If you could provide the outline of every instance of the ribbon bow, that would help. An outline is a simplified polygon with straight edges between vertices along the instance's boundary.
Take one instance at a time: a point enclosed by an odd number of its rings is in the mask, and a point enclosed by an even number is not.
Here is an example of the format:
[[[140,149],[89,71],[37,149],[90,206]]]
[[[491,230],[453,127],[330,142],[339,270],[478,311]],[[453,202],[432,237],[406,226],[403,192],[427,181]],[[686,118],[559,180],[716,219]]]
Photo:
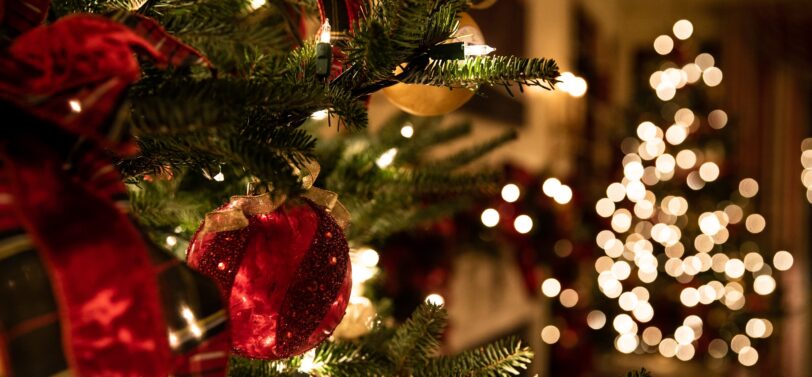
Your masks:
[[[28,241],[28,251],[34,248],[48,273],[58,304],[66,371],[54,371],[78,375],[164,376],[175,373],[188,373],[188,363],[170,349],[155,269],[151,263],[147,244],[128,217],[124,203],[126,191],[104,148],[111,149],[120,154],[131,154],[136,150],[115,116],[126,88],[140,77],[140,66],[133,52],[152,59],[160,66],[172,65],[209,64],[200,53],[167,34],[153,19],[125,13],[114,15],[119,22],[93,15],[71,15],[46,26],[37,26],[44,19],[49,1],[25,0],[6,2],[0,0],[0,26],[21,34],[0,55],[0,109],[6,111],[7,125],[2,129],[9,137],[0,141],[0,221],[0,230],[18,233]],[[0,359],[5,345],[15,352],[39,352],[11,339],[8,344],[0,344]],[[11,364],[10,370],[18,374],[41,374],[25,369],[38,367]],[[39,328],[33,323],[21,322],[17,334]],[[226,353],[220,352],[224,361],[217,371],[224,372]],[[219,350],[213,345],[208,352]]]
[[[285,195],[272,196],[269,192],[256,195],[244,195],[232,196],[228,204],[221,208],[207,214],[204,223],[203,233],[230,231],[244,228],[249,225],[248,217],[255,215],[271,213],[282,205],[287,199]],[[320,166],[316,161],[312,160],[302,169],[295,168],[300,175],[303,188],[307,191],[301,196],[325,208],[332,216],[341,229],[346,229],[350,223],[350,215],[345,206],[341,204],[336,193],[315,187],[314,184],[320,172]]]

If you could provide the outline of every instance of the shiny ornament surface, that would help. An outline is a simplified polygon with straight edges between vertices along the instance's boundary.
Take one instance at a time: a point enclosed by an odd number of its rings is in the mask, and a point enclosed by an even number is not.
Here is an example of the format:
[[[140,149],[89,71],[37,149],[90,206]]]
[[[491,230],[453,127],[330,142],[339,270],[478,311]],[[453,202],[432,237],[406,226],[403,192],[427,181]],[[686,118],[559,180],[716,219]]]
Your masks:
[[[401,83],[382,89],[383,94],[391,103],[407,113],[419,116],[435,116],[449,113],[461,107],[475,95],[475,91],[467,88],[453,88],[416,84],[406,84]],[[463,42],[475,44],[485,44],[485,39],[479,27],[470,15],[461,12],[459,29],[453,42]]]
[[[329,336],[341,320],[346,310],[351,286],[351,269],[348,246],[342,230],[333,218],[321,207],[305,199],[290,200],[270,213],[245,213],[248,223],[246,227],[221,231],[211,224],[203,224],[191,243],[186,260],[192,267],[215,279],[228,297],[232,332],[232,348],[235,353],[252,358],[278,359],[300,354],[312,348]],[[217,211],[225,212],[229,210],[230,203]],[[207,221],[213,221],[217,217],[207,217]]]

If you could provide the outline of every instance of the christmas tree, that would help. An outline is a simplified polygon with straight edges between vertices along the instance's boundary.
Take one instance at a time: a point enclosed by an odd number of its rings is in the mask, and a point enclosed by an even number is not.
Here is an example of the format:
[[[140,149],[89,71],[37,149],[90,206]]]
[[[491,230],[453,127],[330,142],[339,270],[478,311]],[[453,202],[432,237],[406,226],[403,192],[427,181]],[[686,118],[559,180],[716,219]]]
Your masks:
[[[0,108],[12,125],[2,139],[0,185],[3,240],[0,259],[4,280],[0,313],[0,371],[14,375],[236,375],[427,376],[516,374],[529,363],[531,352],[516,339],[506,339],[454,356],[438,355],[445,314],[441,307],[425,303],[400,327],[376,322],[369,333],[352,341],[329,338],[350,300],[350,248],[356,249],[425,220],[461,209],[470,195],[493,190],[494,173],[459,171],[464,165],[515,136],[511,132],[438,161],[425,158],[427,148],[467,135],[467,125],[439,129],[433,121],[413,119],[405,132],[406,119],[396,119],[377,134],[366,134],[368,95],[396,84],[420,84],[474,92],[480,85],[552,87],[558,72],[554,60],[487,55],[489,47],[459,41],[459,18],[469,5],[467,0],[310,1],[306,0],[160,0],[60,1],[0,1]],[[312,119],[325,114],[341,135],[322,138],[324,123]],[[308,33],[307,22],[319,15],[318,30]],[[187,249],[190,268],[169,253],[184,257]]]

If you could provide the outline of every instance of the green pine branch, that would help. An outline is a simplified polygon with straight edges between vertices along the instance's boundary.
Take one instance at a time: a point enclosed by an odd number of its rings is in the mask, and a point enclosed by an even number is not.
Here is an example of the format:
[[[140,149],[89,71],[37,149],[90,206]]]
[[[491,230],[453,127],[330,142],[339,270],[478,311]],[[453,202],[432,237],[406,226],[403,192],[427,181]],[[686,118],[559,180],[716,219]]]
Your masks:
[[[229,377],[302,376],[306,373],[312,376],[349,377],[421,377],[474,376],[491,377],[516,375],[531,362],[533,353],[516,338],[508,338],[456,355],[442,356],[437,354],[439,347],[439,338],[447,320],[447,314],[442,307],[426,303],[417,308],[406,322],[394,328],[376,327],[373,332],[355,341],[326,341],[315,349],[314,355],[293,357],[285,360],[273,361],[252,360],[233,356],[229,366]],[[305,358],[309,358],[305,367]]]
[[[521,86],[537,86],[551,90],[559,74],[557,63],[552,60],[541,58],[535,58],[529,59],[510,56],[477,56],[462,61],[448,60],[436,60],[430,61],[425,64],[407,68],[403,75],[399,75],[398,81],[414,84],[422,84],[439,86],[472,88],[482,84],[508,87],[514,84]]]
[[[528,347],[522,346],[521,341],[512,337],[497,341],[473,350],[467,351],[459,355],[433,359],[421,368],[415,375],[430,377],[431,376],[441,377],[452,376],[474,376],[491,377],[515,375],[520,375],[520,370],[525,369],[532,360],[533,354]]]

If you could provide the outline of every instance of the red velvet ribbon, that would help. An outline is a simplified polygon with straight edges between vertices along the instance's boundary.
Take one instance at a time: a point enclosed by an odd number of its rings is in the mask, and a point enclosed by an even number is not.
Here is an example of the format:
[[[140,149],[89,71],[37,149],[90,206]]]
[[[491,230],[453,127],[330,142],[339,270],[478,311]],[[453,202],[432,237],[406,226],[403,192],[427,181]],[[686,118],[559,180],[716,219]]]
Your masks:
[[[174,360],[169,347],[155,272],[150,263],[147,248],[138,231],[111,197],[111,193],[125,191],[118,175],[107,160],[71,161],[79,164],[68,170],[65,165],[64,140],[83,140],[96,148],[102,144],[124,154],[136,151],[123,137],[124,133],[110,120],[127,86],[139,78],[140,69],[133,51],[148,55],[160,63],[174,62],[166,57],[166,45],[158,48],[128,27],[101,17],[78,15],[63,18],[51,25],[34,28],[21,36],[0,56],[0,101],[10,102],[39,120],[28,123],[8,122],[5,131],[18,137],[0,142],[0,157],[3,161],[3,173],[9,180],[14,215],[32,238],[52,278],[62,321],[64,347],[71,371],[80,376],[165,376],[171,373]],[[166,41],[173,52],[194,50],[169,37]],[[150,33],[163,31],[147,28]],[[101,151],[90,154],[99,158]]]

